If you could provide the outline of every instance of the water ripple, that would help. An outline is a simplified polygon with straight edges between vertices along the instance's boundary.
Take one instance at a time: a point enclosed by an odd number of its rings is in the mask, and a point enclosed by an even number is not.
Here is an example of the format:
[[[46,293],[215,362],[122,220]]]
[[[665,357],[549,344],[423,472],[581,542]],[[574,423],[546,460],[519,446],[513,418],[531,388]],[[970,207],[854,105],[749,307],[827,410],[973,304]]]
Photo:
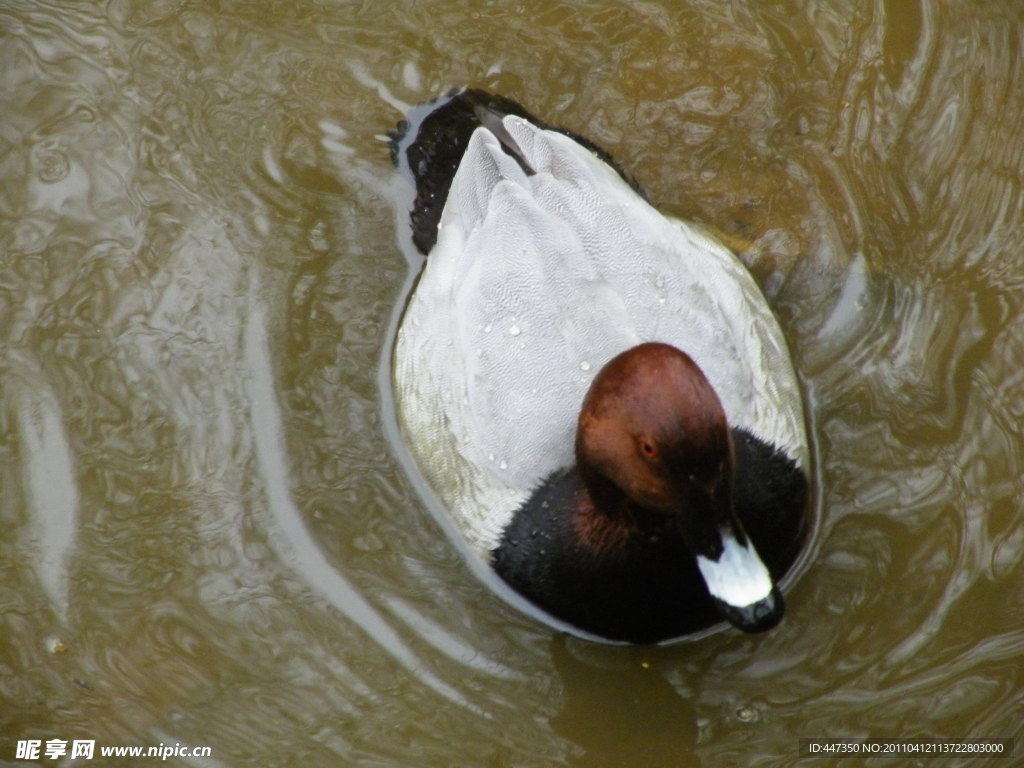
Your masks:
[[[211,744],[220,764],[414,765],[791,764],[800,738],[815,736],[1024,736],[1020,710],[1024,561],[1022,505],[1024,166],[1022,13],[1009,3],[904,2],[806,3],[408,3],[221,6],[115,0],[103,7],[43,2],[1,9],[4,114],[0,119],[0,245],[0,468],[4,503],[0,731],[56,739],[85,726],[108,743],[156,740]],[[788,618],[764,637],[721,632],[666,648],[620,649],[564,640],[494,595],[455,549],[389,449],[381,367],[409,265],[394,234],[408,204],[380,138],[407,106],[463,82],[499,89],[603,144],[640,179],[657,205],[716,227],[736,242],[779,310],[808,391],[818,462],[820,516],[805,570],[788,589]]]

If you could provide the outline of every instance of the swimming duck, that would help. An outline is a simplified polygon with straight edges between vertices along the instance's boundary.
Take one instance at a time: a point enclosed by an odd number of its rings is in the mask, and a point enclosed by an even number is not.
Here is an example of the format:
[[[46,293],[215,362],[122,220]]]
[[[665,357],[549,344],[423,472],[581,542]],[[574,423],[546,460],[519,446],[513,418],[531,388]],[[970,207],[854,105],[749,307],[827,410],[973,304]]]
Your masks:
[[[465,89],[416,109],[391,136],[392,158],[415,179],[416,197],[411,215],[412,241],[427,258],[401,319],[393,355],[393,387],[400,429],[412,456],[468,544],[509,586],[545,613],[587,636],[636,643],[660,642],[693,633],[725,619],[743,631],[758,632],[778,624],[785,607],[777,584],[796,559],[805,538],[809,456],[801,393],[782,332],[761,291],[735,255],[698,226],[665,216],[652,207],[635,181],[587,139],[539,120],[512,99]]]

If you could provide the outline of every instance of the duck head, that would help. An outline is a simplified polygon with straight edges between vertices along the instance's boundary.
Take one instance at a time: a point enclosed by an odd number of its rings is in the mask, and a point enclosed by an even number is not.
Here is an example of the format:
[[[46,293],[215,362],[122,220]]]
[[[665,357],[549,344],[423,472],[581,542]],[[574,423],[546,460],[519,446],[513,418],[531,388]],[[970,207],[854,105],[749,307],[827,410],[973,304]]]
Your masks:
[[[781,620],[784,609],[782,597],[733,509],[733,475],[734,453],[730,429],[719,398],[699,367],[683,351],[664,343],[644,343],[623,352],[606,364],[594,379],[581,408],[576,439],[577,466],[590,498],[591,514],[614,524],[680,537],[693,556],[709,592],[723,618],[742,630],[753,633],[770,629]]]

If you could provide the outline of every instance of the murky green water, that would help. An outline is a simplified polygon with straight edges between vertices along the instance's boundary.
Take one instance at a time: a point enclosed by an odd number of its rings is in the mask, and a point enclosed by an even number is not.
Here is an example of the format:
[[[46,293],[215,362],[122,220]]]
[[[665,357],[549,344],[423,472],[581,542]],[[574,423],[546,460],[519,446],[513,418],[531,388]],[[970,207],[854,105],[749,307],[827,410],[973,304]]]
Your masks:
[[[792,766],[802,737],[1014,737],[1024,755],[1024,306],[1024,7],[1018,2],[552,2],[205,3],[115,0],[109,4],[0,2],[0,763],[14,760],[17,739],[95,739],[94,765],[133,765],[132,759],[100,758],[99,745],[209,745],[213,757],[165,764],[229,766]],[[409,268],[396,234],[395,202],[408,193],[390,167],[382,137],[408,105],[463,83],[496,89],[607,147],[664,210],[700,219],[753,246],[745,256],[778,308],[806,385],[818,458],[819,526],[783,625],[763,637],[724,632],[672,647],[627,650],[563,638],[508,606],[475,579],[393,458],[379,368]],[[926,765],[986,765],[983,759],[921,762]]]

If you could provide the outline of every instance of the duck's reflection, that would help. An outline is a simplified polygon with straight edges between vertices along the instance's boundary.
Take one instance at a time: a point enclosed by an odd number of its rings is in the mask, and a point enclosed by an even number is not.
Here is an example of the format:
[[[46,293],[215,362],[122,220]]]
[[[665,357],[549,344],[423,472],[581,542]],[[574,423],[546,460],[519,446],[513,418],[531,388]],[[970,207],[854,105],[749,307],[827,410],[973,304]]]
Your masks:
[[[550,720],[550,724],[556,733],[580,746],[583,751],[570,765],[600,768],[614,766],[656,768],[701,765],[693,752],[697,738],[696,711],[669,683],[655,665],[646,663],[643,648],[609,647],[606,652],[590,652],[593,647],[579,653],[576,640],[559,635],[552,641],[552,658],[563,683],[565,700],[562,711]]]

